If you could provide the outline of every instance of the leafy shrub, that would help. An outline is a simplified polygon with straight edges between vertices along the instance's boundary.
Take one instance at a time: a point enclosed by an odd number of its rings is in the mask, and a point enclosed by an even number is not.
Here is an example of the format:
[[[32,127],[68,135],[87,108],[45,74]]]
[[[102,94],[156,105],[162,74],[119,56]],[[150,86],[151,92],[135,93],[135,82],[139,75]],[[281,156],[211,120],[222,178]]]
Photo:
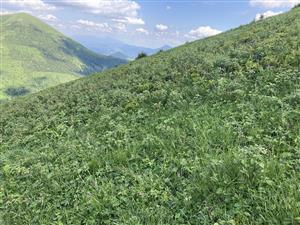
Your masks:
[[[238,61],[237,63],[236,59],[232,59],[228,57],[220,57],[216,60],[215,65],[215,67],[219,68],[222,72],[228,73],[233,72],[237,70],[238,70],[239,66]]]
[[[262,13],[259,18],[259,20],[263,20],[264,19],[264,15]]]
[[[300,7],[300,3],[298,4],[297,4],[293,7],[295,8],[299,8]]]
[[[142,58],[147,57],[147,54],[143,52],[141,52],[141,54],[140,52],[136,58],[137,59],[141,59]]]

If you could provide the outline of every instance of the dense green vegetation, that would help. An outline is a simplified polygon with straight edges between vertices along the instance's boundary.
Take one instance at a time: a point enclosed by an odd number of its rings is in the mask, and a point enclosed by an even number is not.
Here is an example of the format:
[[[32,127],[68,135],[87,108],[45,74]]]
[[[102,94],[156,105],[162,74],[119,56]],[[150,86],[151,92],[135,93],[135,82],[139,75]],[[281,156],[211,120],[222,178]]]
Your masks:
[[[297,224],[300,220],[300,46],[300,8],[296,8],[288,13],[266,19],[213,37],[187,44],[181,47],[131,62],[126,65],[5,103],[0,106],[0,162],[1,224],[226,224]]]
[[[147,54],[143,52],[141,52],[141,54],[140,52],[136,58],[137,59],[141,59],[142,58],[147,57]]]
[[[49,26],[32,16],[24,13],[6,15],[0,16],[2,28],[0,35],[2,56],[1,60],[2,62],[0,73],[0,99],[14,97],[16,95],[10,95],[9,89],[25,88],[29,91],[23,94],[36,91],[65,82],[76,79],[83,75],[87,75],[93,72],[99,71],[125,62],[124,60],[98,55],[88,50],[76,42],[66,37]]]

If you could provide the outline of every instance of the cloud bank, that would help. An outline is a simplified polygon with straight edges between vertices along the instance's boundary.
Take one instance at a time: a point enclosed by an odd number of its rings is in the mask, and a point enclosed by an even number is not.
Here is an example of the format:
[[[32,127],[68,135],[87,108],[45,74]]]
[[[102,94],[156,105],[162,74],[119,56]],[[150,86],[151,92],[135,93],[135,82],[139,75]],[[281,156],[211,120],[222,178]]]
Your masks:
[[[220,34],[222,31],[212,28],[209,26],[201,26],[196,29],[191,30],[186,36],[186,37],[194,39],[199,39],[204,38],[215,35]]]
[[[169,26],[161,24],[157,24],[156,27],[157,30],[163,32],[161,31],[165,31],[169,28],[167,27]]]

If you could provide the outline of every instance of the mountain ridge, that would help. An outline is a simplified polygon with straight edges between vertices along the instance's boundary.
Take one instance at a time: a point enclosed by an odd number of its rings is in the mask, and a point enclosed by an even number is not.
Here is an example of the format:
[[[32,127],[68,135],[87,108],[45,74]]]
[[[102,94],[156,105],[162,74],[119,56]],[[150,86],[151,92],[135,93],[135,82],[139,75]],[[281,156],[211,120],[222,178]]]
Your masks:
[[[3,27],[3,31],[0,35],[2,41],[3,53],[3,65],[1,73],[3,77],[0,88],[0,98],[10,97],[5,94],[8,88],[25,88],[30,92],[35,91],[83,76],[94,72],[103,70],[125,62],[124,60],[99,55],[87,49],[78,43],[67,37],[53,28],[27,13],[16,13],[18,14],[1,15],[1,22]]]
[[[109,38],[104,38],[92,36],[80,36],[76,35],[78,36],[73,36],[74,39],[81,43],[88,48],[100,54],[108,55],[112,55],[118,52],[120,52],[125,55],[132,59],[135,59],[138,55],[139,53],[143,52],[147,54],[148,55],[152,55],[160,51],[161,50],[168,50],[172,48],[171,46],[167,45],[165,45],[159,48],[149,48],[140,46],[136,46],[124,43],[121,41],[115,39]]]

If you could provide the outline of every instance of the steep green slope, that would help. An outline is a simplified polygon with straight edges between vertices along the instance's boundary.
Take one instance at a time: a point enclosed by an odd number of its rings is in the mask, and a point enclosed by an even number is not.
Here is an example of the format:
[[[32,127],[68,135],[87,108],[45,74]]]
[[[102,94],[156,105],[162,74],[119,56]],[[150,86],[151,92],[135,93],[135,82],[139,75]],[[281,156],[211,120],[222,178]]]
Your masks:
[[[0,105],[1,162],[1,208],[2,224],[222,224],[298,224],[300,213],[300,61],[300,8],[287,13],[245,26],[229,32],[135,61],[123,66],[10,102]]]
[[[88,50],[81,45],[60,33],[31,15],[22,13],[18,14],[0,16],[2,27],[0,35],[2,55],[2,62],[0,74],[1,81],[0,84],[0,99],[25,94],[28,92],[33,92],[68,81],[75,79],[83,75],[87,75],[93,72],[99,71],[125,62],[124,60],[98,55]]]

